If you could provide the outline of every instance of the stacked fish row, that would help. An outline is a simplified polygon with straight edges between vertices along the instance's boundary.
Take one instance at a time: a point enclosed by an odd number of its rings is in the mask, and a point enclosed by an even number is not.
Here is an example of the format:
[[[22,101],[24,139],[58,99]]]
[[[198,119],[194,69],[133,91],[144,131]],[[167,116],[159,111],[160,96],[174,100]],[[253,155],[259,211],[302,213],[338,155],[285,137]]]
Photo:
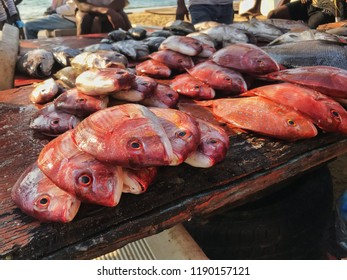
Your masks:
[[[28,214],[42,221],[49,221],[70,222],[75,216],[81,201],[111,207],[118,205],[122,192],[137,194],[144,193],[155,178],[158,166],[176,166],[184,162],[193,166],[206,168],[210,167],[224,159],[229,147],[229,139],[224,130],[201,120],[196,119],[183,112],[174,109],[154,108],[149,109],[143,105],[133,104],[124,104],[100,110],[86,118],[74,128],[53,139],[42,150],[36,162],[22,174],[12,189],[12,197],[18,207]]]

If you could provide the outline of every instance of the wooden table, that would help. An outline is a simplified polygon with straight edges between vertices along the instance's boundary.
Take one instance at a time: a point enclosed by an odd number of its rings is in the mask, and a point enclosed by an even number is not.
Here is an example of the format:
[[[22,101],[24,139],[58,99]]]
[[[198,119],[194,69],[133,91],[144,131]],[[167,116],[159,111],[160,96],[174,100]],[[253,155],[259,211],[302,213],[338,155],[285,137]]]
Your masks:
[[[338,134],[321,133],[315,138],[291,143],[262,138],[249,134],[230,135],[231,145],[224,161],[211,168],[205,169],[194,168],[185,164],[175,167],[160,167],[155,181],[144,194],[139,195],[123,194],[119,205],[113,208],[83,204],[74,220],[68,224],[50,223],[41,223],[21,212],[12,201],[10,195],[11,189],[17,179],[24,170],[37,159],[38,154],[49,139],[33,132],[28,125],[31,115],[37,110],[28,100],[28,95],[31,90],[30,86],[0,92],[0,259],[90,259],[112,251],[138,239],[154,234],[195,217],[208,215],[243,204],[277,190],[282,187],[281,182],[302,174],[347,152],[347,137]]]

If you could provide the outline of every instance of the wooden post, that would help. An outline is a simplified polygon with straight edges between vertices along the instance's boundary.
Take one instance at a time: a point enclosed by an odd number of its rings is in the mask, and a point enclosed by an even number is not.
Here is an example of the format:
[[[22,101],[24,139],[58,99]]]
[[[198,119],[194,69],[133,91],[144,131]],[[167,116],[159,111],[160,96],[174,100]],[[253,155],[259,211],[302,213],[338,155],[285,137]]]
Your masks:
[[[18,28],[8,24],[5,24],[2,31],[0,31],[0,90],[10,89],[14,87],[14,81],[16,62],[18,54],[19,46],[19,30]]]

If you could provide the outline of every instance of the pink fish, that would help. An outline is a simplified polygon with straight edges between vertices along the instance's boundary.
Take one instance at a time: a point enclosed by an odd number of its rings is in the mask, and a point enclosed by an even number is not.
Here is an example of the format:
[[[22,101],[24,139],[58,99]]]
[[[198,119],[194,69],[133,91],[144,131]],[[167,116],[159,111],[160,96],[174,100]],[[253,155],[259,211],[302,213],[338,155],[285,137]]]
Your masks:
[[[213,166],[224,159],[227,153],[230,143],[229,138],[227,134],[223,128],[214,125],[210,123],[197,118],[196,119],[201,135],[201,139],[199,145],[196,150],[190,153],[185,161],[185,163],[195,167],[208,168]]]
[[[202,43],[198,40],[194,38],[184,36],[172,35],[174,36],[170,36],[163,41],[159,47],[159,50],[170,50],[175,51],[184,55],[193,56],[195,56],[199,54],[203,50]]]
[[[162,84],[158,84],[153,93],[141,101],[139,103],[143,105],[151,107],[168,108],[173,108],[176,106],[179,99],[179,95],[177,92],[170,88],[170,86]]]
[[[216,90],[221,90],[229,92],[231,96],[232,95],[242,93],[247,90],[247,85],[242,75],[238,72],[218,65],[210,61],[206,61],[199,64],[188,70],[188,73],[197,79],[209,85]]]
[[[347,82],[347,71],[343,69],[335,67],[327,66],[309,66],[305,67],[300,67],[291,69],[287,69],[267,74],[265,78],[272,80],[283,81],[298,84],[303,86],[308,87],[334,98],[347,98],[347,92],[345,88]]]
[[[149,55],[150,58],[166,65],[171,69],[174,69],[180,71],[184,71],[193,67],[194,65],[192,58],[190,56],[181,54],[177,52],[170,50],[160,50],[162,51],[155,52]]]
[[[277,103],[287,106],[296,110],[308,118],[321,129],[327,132],[338,132],[346,134],[347,132],[347,112],[340,104],[327,96],[320,93],[312,89],[289,83],[282,83],[278,84],[274,84],[260,87],[251,90],[243,94],[251,95],[255,95],[267,98]]]
[[[52,101],[57,94],[59,89],[57,84],[55,80],[53,78],[49,78],[40,83],[36,84],[29,97],[31,101],[31,102],[41,104],[48,103],[46,102]]]
[[[200,142],[200,131],[197,123],[195,119],[187,114],[178,110],[173,109],[161,108],[150,108],[151,111],[157,116],[161,123],[169,139],[172,146],[175,159],[169,165],[177,165],[183,162],[191,152],[196,150]]]
[[[91,115],[85,119],[74,129],[73,136],[79,148],[102,162],[107,162],[125,167],[145,167],[163,165],[168,165],[174,158],[171,145],[166,133],[157,117],[147,107],[137,104],[125,104],[107,108]]]
[[[146,75],[155,78],[166,78],[170,77],[171,73],[171,69],[165,64],[161,62],[152,59],[148,59],[148,60],[142,62],[136,65],[136,71],[137,75]]]
[[[38,158],[38,166],[45,174],[55,184],[65,191],[75,196],[80,200],[84,202],[106,206],[116,206],[119,202],[123,187],[123,173],[121,167],[100,162],[90,155],[78,149],[72,138],[72,131],[69,131],[49,142],[42,150]]]
[[[105,68],[103,69],[93,69],[85,71],[78,76],[77,77],[75,82],[76,88],[82,92],[87,95],[103,95],[108,94],[112,92],[119,91],[125,89],[130,89],[132,83],[135,78],[135,75],[128,71],[124,69],[120,68]]]
[[[14,185],[11,192],[12,199],[19,208],[25,213],[43,222],[59,222],[66,223],[72,221],[80,208],[80,201],[74,196],[64,191],[54,184],[38,167],[36,162],[27,168],[18,179]]]
[[[207,99],[213,99],[215,96],[215,92],[213,88],[190,75],[190,74],[185,73],[187,74],[182,74],[175,77],[172,81],[170,85],[171,88],[181,95],[183,95],[188,96],[194,99],[200,100]]]
[[[61,111],[56,109],[52,102],[46,105],[39,110],[31,117],[30,124],[30,128],[41,133],[45,135],[52,136],[56,136],[76,127],[81,120],[76,116],[72,114]]]
[[[264,74],[280,70],[279,66],[275,60],[271,58],[268,54],[259,47],[253,44],[241,43],[236,43],[223,48],[214,53],[212,57],[212,61],[221,66],[231,68],[238,71],[250,74]]]
[[[154,180],[157,174],[157,168],[155,167],[149,167],[147,168],[136,169],[124,168],[123,171],[124,176],[123,178],[124,182],[123,191],[124,193],[139,194],[143,193],[147,190],[149,186]]]
[[[85,117],[99,110],[106,108],[108,104],[109,100],[109,96],[93,96],[87,95],[83,93],[76,88],[74,88],[64,92],[58,97],[54,100],[54,104],[57,109],[80,117]]]
[[[307,138],[311,138],[317,135],[317,130],[313,123],[305,117],[296,111],[265,98],[256,96],[257,97],[231,98],[226,98],[216,99],[212,101],[203,101],[206,102],[210,102],[212,105],[213,114],[222,121],[230,124],[231,126],[259,133],[267,136],[290,141]]]

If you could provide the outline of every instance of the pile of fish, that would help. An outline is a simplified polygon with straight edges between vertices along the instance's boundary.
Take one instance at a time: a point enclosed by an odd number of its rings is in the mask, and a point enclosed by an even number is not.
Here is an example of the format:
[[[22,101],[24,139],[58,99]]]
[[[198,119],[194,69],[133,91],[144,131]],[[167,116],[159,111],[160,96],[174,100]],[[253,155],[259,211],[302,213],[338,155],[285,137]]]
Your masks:
[[[347,91],[343,88],[347,81],[347,67],[346,42],[339,36],[308,31],[306,25],[292,21],[252,21],[225,25],[209,22],[194,26],[187,22],[175,21],[161,30],[149,34],[139,28],[128,31],[114,30],[100,43],[81,50],[60,47],[51,52],[39,49],[29,52],[18,60],[18,70],[32,76],[47,79],[37,84],[30,96],[31,102],[45,105],[31,118],[30,127],[44,134],[54,137],[42,150],[36,162],[25,171],[12,188],[12,198],[21,210],[41,221],[69,222],[75,217],[81,202],[113,207],[118,205],[122,193],[141,194],[154,182],[159,166],[174,166],[184,163],[197,167],[208,168],[223,160],[229,148],[229,138],[222,128],[194,116],[190,106],[206,107],[218,121],[235,129],[287,141],[293,141],[315,137],[319,131],[347,134],[347,112],[341,104],[347,104]],[[51,76],[54,63],[59,63],[61,69]]]

